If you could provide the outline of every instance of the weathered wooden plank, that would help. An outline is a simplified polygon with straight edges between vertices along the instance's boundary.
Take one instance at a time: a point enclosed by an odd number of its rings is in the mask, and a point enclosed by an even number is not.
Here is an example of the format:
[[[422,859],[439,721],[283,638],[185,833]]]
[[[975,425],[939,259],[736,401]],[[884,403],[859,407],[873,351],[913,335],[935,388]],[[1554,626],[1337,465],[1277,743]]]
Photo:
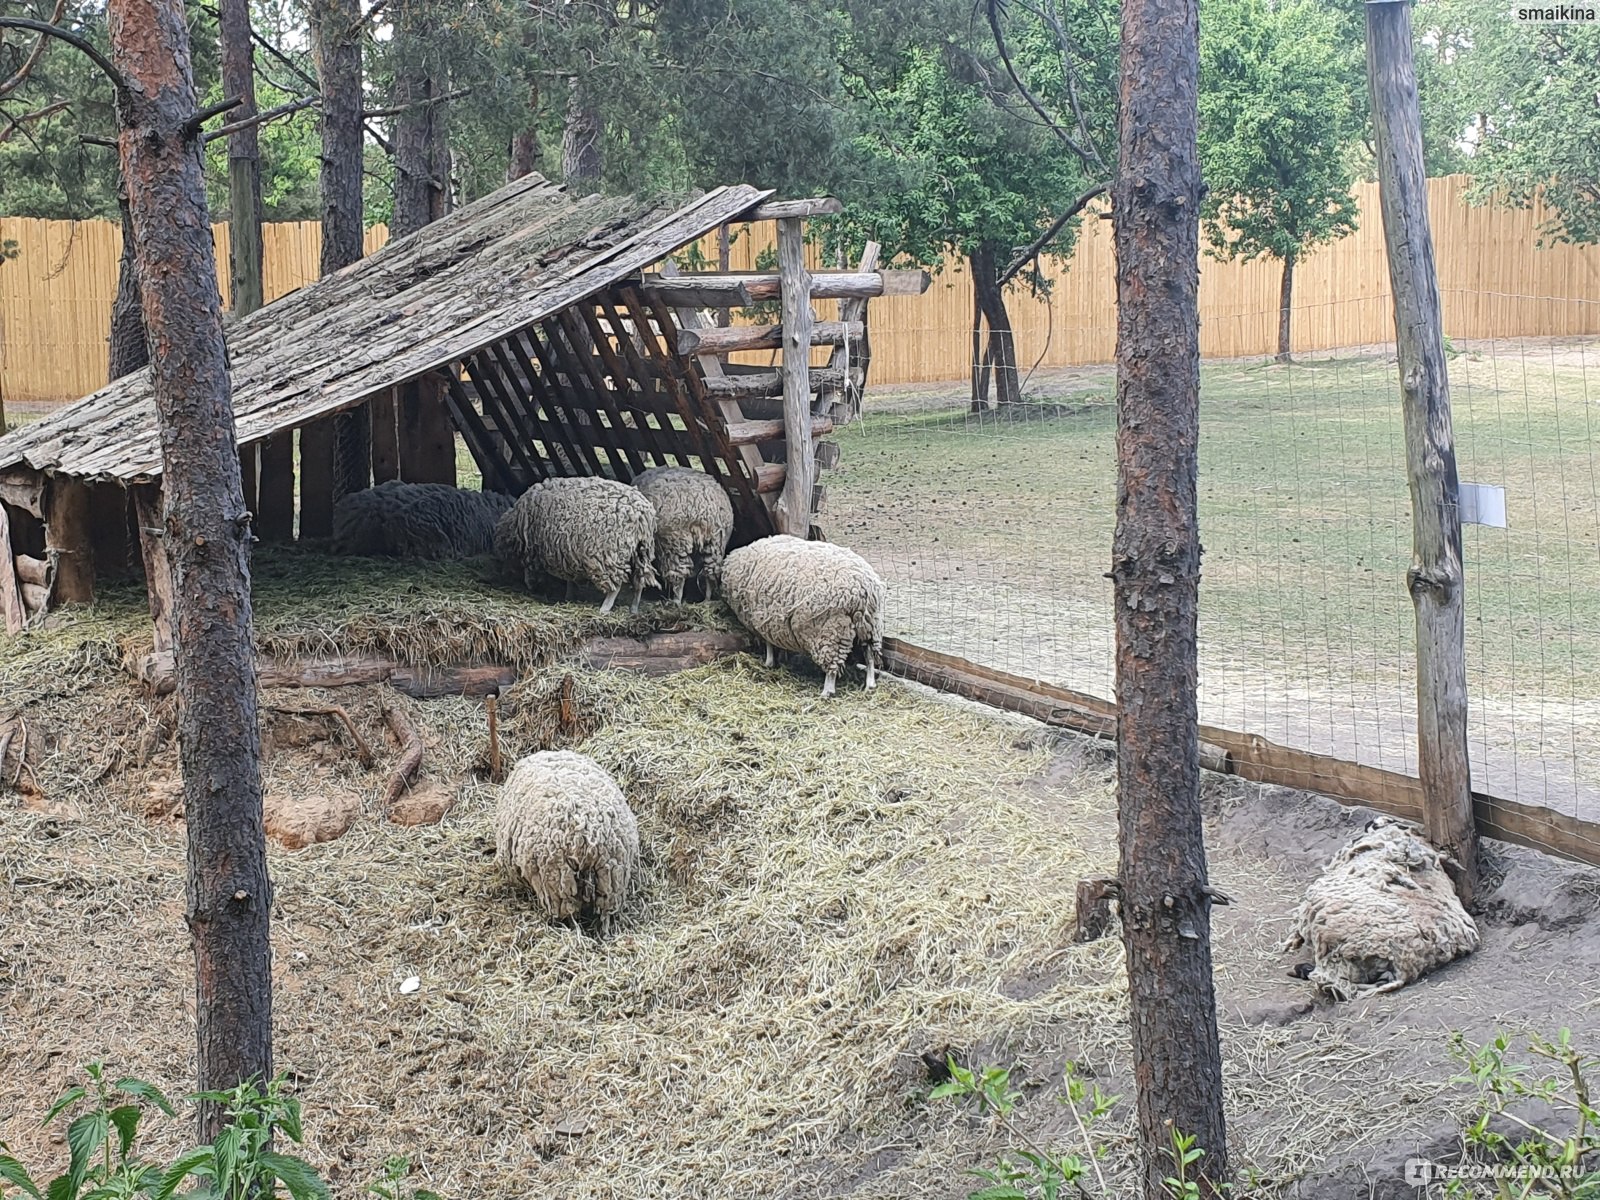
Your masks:
[[[399,454],[400,477],[408,482],[456,485],[457,475],[455,432],[443,396],[442,380],[431,374],[404,383],[395,391],[398,402]]]
[[[792,219],[840,214],[844,211],[842,201],[831,197],[810,198],[782,201],[772,201],[759,205],[751,211],[749,219],[755,221]]]
[[[709,395],[716,399],[750,400],[782,397],[783,377],[780,370],[758,370],[753,372],[707,376],[704,381],[705,389]],[[812,368],[810,375],[813,388],[819,392],[839,389],[845,378],[840,369],[829,368]]]
[[[371,398],[368,403],[371,425],[373,483],[377,484],[402,478],[400,461],[401,455],[400,449],[399,406],[395,389],[392,388]]]
[[[597,427],[609,426],[610,431],[620,431],[627,426],[615,395],[607,385],[588,344],[588,335],[570,309],[565,309],[544,325],[550,346],[566,365],[566,374],[574,391],[584,394],[590,405]],[[613,444],[623,456],[617,466],[626,471],[625,481],[646,469],[646,461],[638,451],[625,447],[620,438],[613,438]]]
[[[1425,797],[1425,823],[1430,841],[1462,865],[1452,878],[1463,904],[1472,904],[1476,893],[1477,865],[1467,733],[1468,703],[1459,490],[1437,276],[1428,212],[1428,196],[1409,4],[1392,0],[1366,3],[1366,43],[1382,215],[1394,308],[1413,530],[1413,560],[1406,579],[1415,610],[1416,629],[1419,773]]]
[[[37,518],[43,518],[44,476],[39,472],[25,468],[0,472],[0,500],[25,511]]]
[[[536,437],[514,405],[498,372],[498,365],[489,351],[485,350],[466,359],[467,372],[478,386],[478,393],[485,406],[485,415],[493,417],[515,463],[535,482],[549,478],[552,473],[551,465],[539,458],[532,447]]]
[[[547,382],[543,367],[537,369],[530,355],[530,347],[537,349],[537,335],[532,329],[508,337],[504,343],[510,350],[520,370],[519,383],[525,383],[528,389],[529,404],[546,415],[570,457],[569,467],[575,466],[594,477],[604,474],[592,442],[591,422],[579,421],[577,413],[561,402]]]
[[[51,477],[45,498],[45,515],[47,551],[55,564],[51,603],[57,605],[92,602],[94,594],[94,568],[91,529],[90,487],[78,479],[57,474]]]
[[[777,300],[781,295],[781,277],[774,273],[693,274],[670,276],[663,273],[646,273],[642,280],[645,290],[658,294],[670,305],[704,308],[746,307],[762,302]],[[810,294],[813,300],[869,299],[884,296],[905,296],[924,294],[931,285],[931,274],[920,270],[858,271],[813,272]]]
[[[253,528],[263,542],[287,542],[293,539],[295,510],[295,471],[293,433],[285,430],[259,443],[258,509]]]
[[[682,355],[723,355],[736,352],[782,350],[787,340],[782,325],[695,329],[686,328],[679,331],[677,350]],[[861,322],[814,321],[808,333],[807,346],[834,345],[860,339],[864,328]]]
[[[508,459],[502,452],[503,443],[497,442],[486,429],[459,379],[451,372],[444,377],[447,400],[469,450],[480,469],[485,485],[508,494],[516,494],[520,489],[518,480],[512,470]]]
[[[567,441],[556,424],[532,397],[529,379],[525,379],[509,347],[508,340],[496,343],[485,352],[493,356],[504,401],[515,410],[519,426],[529,440],[526,450],[529,456],[534,456],[532,440],[536,438],[544,447],[546,461],[544,468],[548,478],[567,475],[566,462],[573,456]]]
[[[171,654],[174,644],[173,617],[175,606],[174,584],[169,557],[166,548],[166,529],[163,501],[159,484],[140,484],[131,489],[145,574],[148,604],[153,626],[155,653]]]
[[[715,477],[718,473],[717,448],[705,434],[698,415],[694,412],[673,364],[668,360],[639,295],[631,289],[620,289],[620,298],[632,321],[633,333],[631,337],[626,333],[615,301],[608,295],[604,300],[604,311],[628,353],[633,368],[641,378],[659,380],[669,402],[685,428],[677,454],[677,466],[692,467],[690,454],[698,454],[704,469]],[[665,424],[666,413],[660,415]]]
[[[676,465],[686,467],[693,465],[678,438],[663,435],[661,430],[650,426],[649,416],[656,416],[658,424],[668,424],[666,414],[647,401],[655,399],[654,372],[642,357],[637,340],[644,335],[637,331],[630,337],[614,304],[603,296],[595,298],[595,303],[602,304],[617,345],[601,326],[593,305],[585,303],[574,307],[598,353],[621,407],[633,414],[640,442],[655,465],[666,465],[669,457],[676,458]]]
[[[786,217],[778,221],[778,253],[782,281],[782,359],[786,473],[783,491],[774,511],[778,530],[796,537],[809,538],[812,521],[812,490],[815,479],[814,448],[810,435],[812,392],[808,369],[815,317],[810,300],[810,277],[806,268],[803,226],[799,217]]]
[[[16,635],[22,631],[27,617],[15,567],[15,552],[11,536],[9,517],[4,504],[0,502],[0,620],[7,634]]]
[[[756,445],[785,438],[785,428],[783,420],[746,420],[728,424],[727,429],[729,443],[735,446]],[[813,440],[820,438],[833,431],[833,422],[828,417],[811,417],[811,436]]]
[[[330,537],[332,532],[332,512],[334,496],[334,435],[333,418],[325,417],[302,427],[298,431],[300,467],[299,490],[299,535],[301,539]]]

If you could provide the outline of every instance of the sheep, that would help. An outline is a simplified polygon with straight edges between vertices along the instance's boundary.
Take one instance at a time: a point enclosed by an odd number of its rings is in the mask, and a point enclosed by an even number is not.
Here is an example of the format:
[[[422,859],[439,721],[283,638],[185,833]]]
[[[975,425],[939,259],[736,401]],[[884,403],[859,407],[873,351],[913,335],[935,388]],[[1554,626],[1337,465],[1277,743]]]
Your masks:
[[[632,483],[656,508],[655,567],[663,588],[675,602],[682,603],[685,583],[692,573],[699,578],[706,598],[713,597],[721,575],[725,549],[734,529],[734,511],[724,487],[706,473],[688,468],[667,466],[648,469],[635,478]]]
[[[1394,990],[1478,948],[1479,928],[1461,905],[1444,865],[1449,860],[1402,824],[1381,817],[1334,855],[1320,877],[1311,884],[1293,920],[1293,932],[1284,949],[1292,951],[1309,944],[1314,960],[1304,976],[1337,999],[1361,998]]]
[[[885,594],[883,581],[863,558],[842,546],[778,534],[741,547],[727,557],[722,574],[723,596],[737,618],[766,644],[766,665],[773,665],[773,647],[807,654],[825,674],[822,697],[834,695],[837,677],[857,641],[866,647],[867,691],[876,687],[876,664],[881,659]]]
[[[513,879],[530,887],[547,915],[576,927],[579,919],[599,922],[602,935],[609,934],[612,916],[620,909],[638,865],[640,849],[637,821],[618,785],[597,763],[574,751],[543,751],[519,759],[501,789],[496,806],[496,857]]]
[[[437,483],[420,484],[391,481],[343,497],[334,508],[332,520],[334,554],[442,559],[468,557],[491,551],[496,520],[511,507],[515,498],[498,492],[468,490]]]
[[[623,483],[593,477],[551,478],[531,487],[501,519],[492,536],[495,554],[505,569],[530,587],[541,572],[570,584],[587,583],[604,593],[600,612],[610,612],[624,585],[634,588],[630,612],[637,614],[643,589],[658,582],[652,564],[656,522],[655,508],[641,492]]]

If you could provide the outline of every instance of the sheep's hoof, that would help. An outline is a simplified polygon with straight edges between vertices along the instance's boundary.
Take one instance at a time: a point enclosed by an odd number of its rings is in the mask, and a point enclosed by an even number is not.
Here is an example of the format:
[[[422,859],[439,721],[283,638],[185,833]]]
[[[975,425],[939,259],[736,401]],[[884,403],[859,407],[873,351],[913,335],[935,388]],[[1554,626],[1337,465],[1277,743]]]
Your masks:
[[[765,653],[764,666],[771,669],[774,665],[774,653],[771,644],[765,644]]]
[[[602,613],[609,613],[612,609],[620,593],[620,588],[611,591],[604,599],[599,610]]]
[[[821,695],[824,699],[832,697],[835,693],[836,681],[836,672],[830,671],[826,673],[825,680],[822,690]]]

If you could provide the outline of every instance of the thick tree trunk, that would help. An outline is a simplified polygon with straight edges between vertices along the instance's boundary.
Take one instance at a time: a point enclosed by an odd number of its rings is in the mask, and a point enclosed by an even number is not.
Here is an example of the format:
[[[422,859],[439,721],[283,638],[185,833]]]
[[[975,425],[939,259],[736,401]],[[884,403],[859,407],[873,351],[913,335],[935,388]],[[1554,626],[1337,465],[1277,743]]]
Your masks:
[[[263,307],[262,190],[257,126],[250,126],[228,136],[231,308],[235,315],[244,316]],[[243,97],[243,103],[229,115],[229,121],[245,120],[257,113],[249,0],[220,0],[219,11],[223,90],[225,97]]]
[[[1113,193],[1118,309],[1118,493],[1112,567],[1116,620],[1120,890],[1146,1200],[1167,1200],[1163,1178],[1176,1173],[1168,1153],[1174,1132],[1195,1138],[1205,1155],[1188,1169],[1204,1197],[1218,1197],[1228,1176],[1221,1065],[1212,973],[1209,892],[1199,796],[1197,709],[1197,609],[1200,556],[1197,515],[1198,385],[1198,221],[1202,192],[1197,145],[1198,14],[1196,0],[1127,0],[1122,9],[1120,168]]]
[[[993,374],[996,402],[1001,407],[1021,402],[1020,380],[1015,351],[1015,341],[1004,299],[1004,290],[997,282],[1002,267],[999,248],[986,244],[975,248],[969,257],[977,306],[989,331],[985,360]],[[987,399],[986,393],[973,399]]]
[[[320,77],[322,124],[321,172],[322,210],[321,274],[326,276],[361,259],[363,252],[362,14],[358,0],[315,0],[312,9],[312,40]],[[333,474],[335,499],[370,485],[370,417],[364,406],[341,415],[336,422]]]
[[[128,184],[146,321],[159,352],[153,360],[154,391],[163,456],[164,534],[173,574],[180,745],[188,844],[187,918],[196,955],[199,1088],[223,1090],[251,1077],[272,1077],[270,891],[265,853],[248,560],[250,521],[244,509],[200,142],[190,125],[197,110],[182,0],[111,0],[107,11],[113,61],[132,85],[119,104],[121,166]],[[200,1139],[211,1141],[223,1121],[217,1105],[200,1106]]]
[[[514,135],[511,144],[507,181],[513,181],[531,174],[544,172],[543,151],[538,129],[538,116],[540,108],[540,93],[537,83],[530,86],[529,107],[526,126]]]
[[[122,231],[122,245],[117,288],[113,302],[109,343],[109,378],[115,380],[149,365],[149,352],[141,294],[136,245],[125,182],[118,178],[118,199]]]
[[[1295,256],[1291,255],[1283,259],[1281,280],[1278,335],[1278,343],[1276,361],[1282,363],[1291,362],[1291,311],[1295,262]]]
[[[439,100],[448,86],[433,62],[436,26],[430,0],[406,0],[397,11],[397,49],[400,62],[394,85],[393,105],[404,108],[395,117],[394,135],[395,157],[394,211],[390,235],[398,237],[411,233],[446,214],[449,172],[449,156],[445,105]]]
[[[569,91],[564,130],[562,153],[563,178],[574,192],[591,192],[599,187],[603,166],[601,133],[602,129],[599,113],[581,81],[575,77],[569,79]]]

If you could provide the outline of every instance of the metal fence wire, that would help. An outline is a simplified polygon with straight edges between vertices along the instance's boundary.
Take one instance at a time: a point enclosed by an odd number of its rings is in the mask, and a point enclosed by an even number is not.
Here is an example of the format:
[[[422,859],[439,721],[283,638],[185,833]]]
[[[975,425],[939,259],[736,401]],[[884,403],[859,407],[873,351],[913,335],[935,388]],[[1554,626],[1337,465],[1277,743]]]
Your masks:
[[[1261,358],[1208,361],[1202,365],[1200,483],[1202,543],[1199,705],[1202,722],[1367,766],[1416,774],[1415,622],[1405,579],[1411,556],[1411,524],[1397,368],[1392,345],[1308,353],[1287,364]],[[1109,565],[1116,492],[1114,369],[1109,365],[1034,370],[1019,407],[972,412],[967,382],[870,389],[864,419],[843,431],[841,467],[827,476],[827,533],[865,554],[889,584],[888,633],[980,664],[1104,698],[1112,696],[1114,633]],[[1449,361],[1458,466],[1463,489],[1471,764],[1475,791],[1600,823],[1600,482],[1594,433],[1600,390],[1600,338],[1518,336],[1454,342]],[[1568,327],[1600,329],[1600,304],[1540,297],[1542,305],[1572,306]],[[1493,297],[1446,296],[1446,303],[1486,305]],[[1256,328],[1271,313],[1233,317]]]

